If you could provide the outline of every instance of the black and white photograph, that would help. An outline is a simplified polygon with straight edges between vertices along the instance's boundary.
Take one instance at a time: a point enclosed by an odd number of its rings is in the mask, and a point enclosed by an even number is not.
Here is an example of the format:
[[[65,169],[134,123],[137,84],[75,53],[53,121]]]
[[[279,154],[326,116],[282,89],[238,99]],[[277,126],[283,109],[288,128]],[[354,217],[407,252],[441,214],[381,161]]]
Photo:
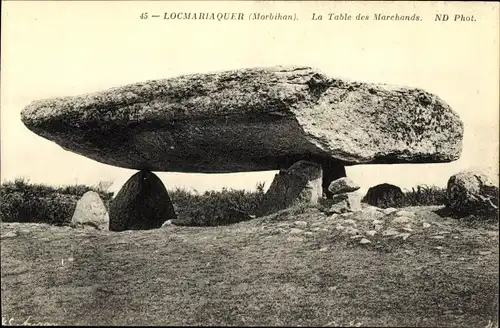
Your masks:
[[[1,315],[3,326],[33,325],[100,326],[464,327],[499,328],[499,128],[500,88],[500,6],[498,2],[384,1],[30,1],[4,0],[1,4],[1,147],[0,176]]]

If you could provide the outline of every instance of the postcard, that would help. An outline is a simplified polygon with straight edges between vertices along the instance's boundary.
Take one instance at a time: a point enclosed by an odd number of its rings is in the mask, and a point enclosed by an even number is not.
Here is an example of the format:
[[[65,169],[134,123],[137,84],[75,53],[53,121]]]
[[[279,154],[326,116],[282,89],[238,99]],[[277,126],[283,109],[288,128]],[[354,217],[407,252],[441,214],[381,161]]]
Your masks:
[[[361,326],[498,327],[498,221],[500,69],[499,3],[494,2],[316,1],[2,1],[1,110],[1,308],[3,325],[314,326]]]

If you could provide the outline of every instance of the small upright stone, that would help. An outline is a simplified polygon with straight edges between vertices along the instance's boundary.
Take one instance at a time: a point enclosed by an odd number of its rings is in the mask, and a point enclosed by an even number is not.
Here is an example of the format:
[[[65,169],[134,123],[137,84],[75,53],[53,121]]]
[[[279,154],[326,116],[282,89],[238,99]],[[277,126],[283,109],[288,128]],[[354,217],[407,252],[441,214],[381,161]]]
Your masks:
[[[110,210],[110,230],[114,231],[133,230],[144,230],[160,228],[165,221],[177,218],[172,204],[165,187],[160,179],[152,172],[145,170],[141,170],[130,178],[121,189],[111,203]]]
[[[100,230],[109,230],[109,216],[105,206],[99,195],[93,191],[87,191],[78,201],[73,216],[72,215],[71,227],[78,228],[94,228]]]
[[[361,196],[357,193],[344,193],[342,194],[334,195],[332,199],[333,205],[330,207],[329,212],[334,213],[340,214],[341,213],[362,211],[361,204]]]

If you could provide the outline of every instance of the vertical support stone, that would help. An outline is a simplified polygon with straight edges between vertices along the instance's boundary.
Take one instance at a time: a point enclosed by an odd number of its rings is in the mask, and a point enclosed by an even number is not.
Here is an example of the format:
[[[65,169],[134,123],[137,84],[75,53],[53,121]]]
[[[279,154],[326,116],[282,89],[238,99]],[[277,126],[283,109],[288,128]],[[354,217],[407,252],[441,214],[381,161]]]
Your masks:
[[[258,216],[267,215],[300,203],[317,204],[322,196],[322,169],[320,164],[307,161],[299,161],[286,170],[281,170],[275,177],[270,187],[264,196],[262,203],[257,212]]]
[[[133,230],[144,230],[160,228],[163,223],[168,220],[177,218],[169,196],[165,187],[160,179],[153,173],[148,170],[141,170],[135,174],[125,183],[111,203],[109,212],[110,218],[110,230],[114,231]]]

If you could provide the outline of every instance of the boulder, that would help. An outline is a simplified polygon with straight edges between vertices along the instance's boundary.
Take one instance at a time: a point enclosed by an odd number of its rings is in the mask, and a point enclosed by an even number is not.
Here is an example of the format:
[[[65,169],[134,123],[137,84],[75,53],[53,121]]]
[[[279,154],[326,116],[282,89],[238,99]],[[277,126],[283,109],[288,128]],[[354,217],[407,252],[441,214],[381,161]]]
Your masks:
[[[450,177],[447,184],[447,189],[448,207],[455,214],[462,216],[473,214],[487,214],[485,215],[494,214],[498,215],[499,197],[499,190],[498,185],[483,172],[470,170],[464,170]]]
[[[361,187],[355,183],[350,179],[346,177],[345,177],[337,179],[331,182],[328,188],[329,191],[334,195],[345,193],[353,192],[358,190]]]
[[[263,197],[262,202],[256,212],[258,216],[268,215],[301,203],[310,204],[318,204],[322,196],[322,170],[321,165],[315,163],[304,161],[299,161],[286,170],[281,170],[275,177],[271,185]]]
[[[392,184],[384,183],[385,184],[380,184],[370,188],[367,193],[361,201],[370,205],[375,206],[382,208],[394,207],[396,205],[404,199],[404,194],[400,188]]]
[[[329,189],[330,184],[334,181],[344,177],[346,177],[346,173],[345,166],[332,163],[325,163],[323,160],[322,164],[323,174],[323,179],[322,183],[323,189],[323,193],[325,197],[330,199],[334,195]]]
[[[323,186],[345,175],[344,165],[366,164],[450,162],[459,158],[462,145],[463,125],[457,114],[439,97],[420,89],[350,81],[328,76],[318,70],[307,67],[278,67],[252,68],[201,74],[193,74],[132,84],[80,96],[55,98],[35,101],[22,110],[21,116],[23,123],[32,131],[66,149],[106,164],[133,169],[157,171],[213,173],[256,171],[285,169],[300,159],[321,163],[329,180]]]
[[[176,215],[167,191],[162,182],[155,174],[147,170],[141,170],[132,176],[123,186],[112,201],[110,207],[110,230],[114,231],[133,230],[143,230],[160,228],[165,221],[172,219],[176,219]]]
[[[332,199],[333,204],[330,208],[328,212],[331,213],[341,214],[341,213],[361,211],[362,210],[361,205],[361,196],[357,193],[344,193],[342,194],[334,195]]]
[[[107,209],[99,195],[99,194],[93,191],[88,191],[77,201],[75,210],[70,225],[75,228],[94,228],[100,230],[109,230],[109,225],[110,221]]]

